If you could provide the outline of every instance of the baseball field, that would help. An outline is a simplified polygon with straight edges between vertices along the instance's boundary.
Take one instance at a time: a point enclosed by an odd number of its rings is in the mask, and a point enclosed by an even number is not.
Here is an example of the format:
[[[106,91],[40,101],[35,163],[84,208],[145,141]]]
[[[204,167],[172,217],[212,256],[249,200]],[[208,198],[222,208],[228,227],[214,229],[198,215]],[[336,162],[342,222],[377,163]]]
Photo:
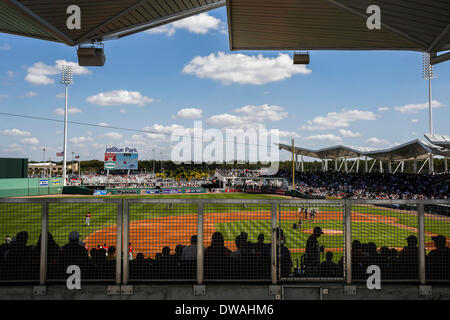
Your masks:
[[[168,203],[130,203],[129,228],[129,237],[134,255],[141,252],[147,257],[153,257],[167,245],[174,254],[176,244],[189,245],[191,236],[197,233],[197,204],[171,204],[169,199],[190,199],[194,198],[225,199],[276,199],[281,197],[265,195],[231,194],[199,194],[195,195],[110,196],[113,198],[161,198],[166,199]],[[312,205],[290,204],[280,206],[278,214],[279,225],[284,231],[286,247],[291,251],[294,265],[299,261],[304,251],[307,240],[315,227],[322,227],[323,234],[319,239],[319,243],[325,247],[325,252],[332,251],[335,263],[343,256],[344,238],[343,207],[338,205],[316,206]],[[62,245],[67,243],[70,232],[76,231],[80,234],[80,238],[90,249],[99,245],[116,246],[116,205],[103,203],[55,203],[49,205],[49,213],[48,228],[57,244]],[[243,232],[247,233],[249,241],[256,242],[260,234],[264,234],[264,242],[271,243],[271,205],[253,204],[217,204],[204,204],[204,247],[209,246],[212,234],[217,231],[223,234],[226,247],[236,251],[235,238]],[[406,238],[410,235],[417,235],[417,216],[415,210],[400,210],[371,205],[354,205],[352,209],[352,240],[358,240],[363,243],[374,242],[378,248],[385,247],[401,249],[406,245]],[[0,203],[0,237],[14,237],[19,231],[27,231],[29,236],[28,245],[36,245],[41,229],[40,204],[12,204]],[[440,234],[450,238],[450,218],[426,213],[425,220],[425,240],[427,251],[435,247],[431,237]],[[300,214],[298,208],[307,208],[316,211],[315,216]],[[88,226],[85,216],[90,211],[91,218]]]

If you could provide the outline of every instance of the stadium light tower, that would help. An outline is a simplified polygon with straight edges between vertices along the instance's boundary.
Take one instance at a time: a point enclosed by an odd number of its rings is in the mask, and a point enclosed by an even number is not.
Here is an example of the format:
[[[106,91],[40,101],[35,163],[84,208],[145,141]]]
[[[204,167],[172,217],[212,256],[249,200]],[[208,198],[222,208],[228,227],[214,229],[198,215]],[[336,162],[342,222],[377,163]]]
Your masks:
[[[435,78],[433,67],[430,62],[430,53],[424,53],[423,56],[423,79],[428,80],[429,88],[429,134],[433,134],[432,113],[432,93],[431,80]]]
[[[61,68],[61,83],[65,85],[65,101],[64,124],[64,132],[63,155],[63,186],[66,186],[66,180],[67,174],[66,170],[67,152],[67,130],[68,108],[68,86],[73,83],[72,82],[72,67],[68,65],[63,65]]]

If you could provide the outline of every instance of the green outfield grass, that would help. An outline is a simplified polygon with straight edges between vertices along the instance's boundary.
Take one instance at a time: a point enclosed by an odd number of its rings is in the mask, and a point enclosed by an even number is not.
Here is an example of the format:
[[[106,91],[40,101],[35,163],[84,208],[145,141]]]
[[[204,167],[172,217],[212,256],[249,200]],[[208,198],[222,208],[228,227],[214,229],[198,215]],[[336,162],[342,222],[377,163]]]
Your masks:
[[[49,230],[58,244],[62,245],[67,243],[69,233],[74,230],[79,232],[82,240],[94,232],[116,224],[116,211],[115,204],[95,203],[57,203],[49,205]],[[408,227],[417,228],[417,217],[414,212],[403,212],[390,209],[371,206],[353,206],[352,211],[356,218],[358,214],[369,214],[375,217],[379,217],[380,221],[370,222],[352,221],[352,240],[357,239],[364,243],[375,242],[378,248],[383,246],[401,248],[406,245],[406,237],[412,234],[417,235],[414,230],[408,230]],[[236,236],[243,231],[248,233],[250,241],[255,242],[260,232],[265,235],[266,242],[270,242],[271,234],[271,220],[265,220],[249,219],[250,213],[261,212],[269,213],[271,209],[271,205],[237,204],[230,205],[220,204],[205,204],[204,209],[205,214],[214,213],[226,213],[240,215],[239,220],[214,224],[215,230],[223,233],[225,240],[234,242]],[[36,244],[41,231],[40,204],[0,204],[0,239],[4,239],[6,235],[12,237],[21,231],[27,231],[29,235],[29,244]],[[164,204],[137,204],[130,204],[130,221],[147,220],[158,217],[188,215],[197,213],[197,206],[193,204],[174,204],[172,208]],[[281,212],[281,226],[286,237],[286,246],[292,250],[292,257],[295,265],[296,259],[300,259],[307,240],[310,234],[293,229],[292,224],[299,222]],[[264,195],[232,194],[191,194],[187,195],[118,196],[113,198],[128,198],[189,199],[196,198],[219,199],[277,199],[277,197]],[[326,249],[334,252],[334,261],[339,261],[343,254],[344,240],[343,234],[326,234],[319,238],[320,244],[324,245]],[[430,234],[440,234],[450,237],[450,222],[448,218],[436,216],[433,218],[425,217],[425,231]],[[319,226],[323,229],[343,231],[343,220],[336,219],[335,214],[333,220],[318,220],[314,221],[304,220],[303,231]],[[342,212],[342,208],[334,206],[319,206],[320,212]],[[92,215],[90,227],[85,224],[85,215],[89,210]],[[283,206],[282,211],[297,211],[298,206]],[[386,218],[395,218],[396,225],[390,224]],[[424,241],[431,242],[431,237],[427,234]]]

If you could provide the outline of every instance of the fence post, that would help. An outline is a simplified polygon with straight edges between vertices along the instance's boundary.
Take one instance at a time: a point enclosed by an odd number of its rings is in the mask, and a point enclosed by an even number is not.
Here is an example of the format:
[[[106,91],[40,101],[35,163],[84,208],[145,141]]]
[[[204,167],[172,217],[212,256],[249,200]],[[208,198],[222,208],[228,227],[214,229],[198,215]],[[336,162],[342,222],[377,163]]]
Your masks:
[[[123,226],[122,228],[123,218],[124,201],[123,199],[118,203],[116,208],[117,212],[116,225],[117,223],[116,232],[116,284],[121,284],[122,268],[122,234]]]
[[[345,215],[344,213],[345,225],[345,269],[346,267],[345,278],[346,284],[349,285],[352,283],[352,267],[351,260],[352,262],[351,251],[352,248],[351,243],[351,212],[352,204],[349,200],[345,200],[344,205],[344,209]]]
[[[202,284],[204,279],[204,249],[203,242],[204,244],[203,229],[203,212],[204,206],[203,202],[199,202],[197,208],[197,284]]]
[[[129,242],[129,203],[127,199],[123,200],[123,215],[122,236],[123,239],[122,244],[122,284],[126,285],[128,281],[128,271],[129,259],[128,252],[129,246],[128,248]]]
[[[425,247],[424,221],[424,204],[422,201],[418,206],[418,222],[419,244],[419,272],[420,284],[422,285],[426,283],[426,267],[425,260],[426,256]]]
[[[272,284],[277,284],[277,231],[276,233],[277,227],[277,213],[278,203],[272,203],[272,227],[271,248],[271,276]]]
[[[40,260],[40,279],[39,281],[40,285],[44,285],[46,281],[47,275],[47,269],[48,235],[48,202],[46,201],[42,203],[41,210],[41,237]]]

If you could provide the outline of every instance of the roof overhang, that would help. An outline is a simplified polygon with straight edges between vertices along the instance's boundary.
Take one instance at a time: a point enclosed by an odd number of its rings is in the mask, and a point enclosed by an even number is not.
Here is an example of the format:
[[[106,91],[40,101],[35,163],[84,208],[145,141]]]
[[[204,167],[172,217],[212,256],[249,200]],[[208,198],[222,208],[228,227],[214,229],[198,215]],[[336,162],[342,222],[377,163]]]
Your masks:
[[[272,0],[227,0],[227,8],[229,28],[230,50],[407,50],[433,52],[438,52],[450,49],[450,5],[449,1],[426,0]],[[381,29],[369,30],[366,23],[369,16],[366,12],[370,5],[377,5],[381,12]]]
[[[87,43],[119,38],[169,23],[203,12],[224,6],[226,0],[122,0],[118,1],[92,0],[53,1],[43,0],[1,0],[0,5],[0,32],[64,43],[71,46]],[[81,12],[81,28],[69,30],[66,23],[68,17],[67,8],[71,5],[77,5]]]
[[[450,150],[442,148],[438,146],[427,143],[422,140],[417,139],[388,149],[368,151],[363,151],[353,148],[341,145],[315,150],[297,147],[294,147],[294,153],[301,155],[308,156],[313,158],[324,159],[354,158],[362,156],[384,161],[404,161],[418,159],[416,160],[427,158],[430,154],[450,157]],[[275,144],[281,149],[292,152],[292,146],[287,144]]]

